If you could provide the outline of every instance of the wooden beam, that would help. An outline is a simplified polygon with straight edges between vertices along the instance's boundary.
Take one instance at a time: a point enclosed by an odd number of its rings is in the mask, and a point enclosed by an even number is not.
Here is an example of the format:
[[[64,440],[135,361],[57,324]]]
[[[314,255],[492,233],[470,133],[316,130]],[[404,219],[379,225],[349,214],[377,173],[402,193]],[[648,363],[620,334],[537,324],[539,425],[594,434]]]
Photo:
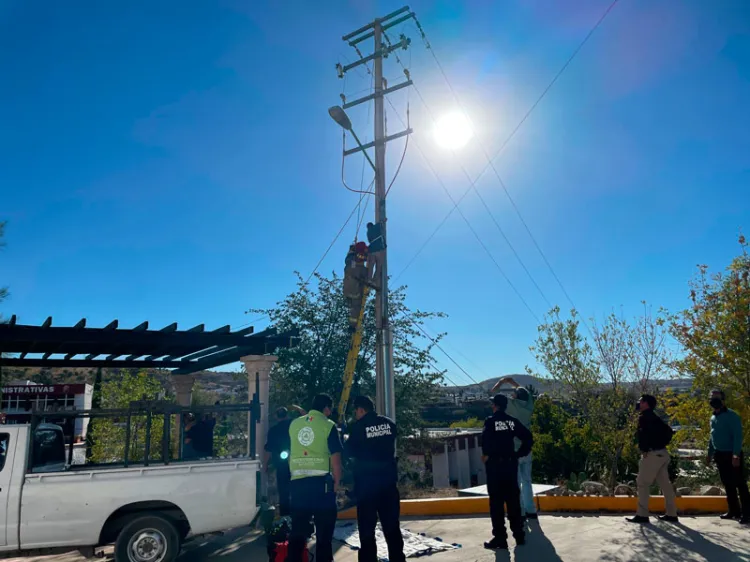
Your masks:
[[[43,323],[41,327],[44,328],[48,328],[51,326],[52,322],[52,318],[50,315]]]
[[[122,360],[114,360],[102,359],[98,360],[74,359],[69,360],[59,359],[49,359],[43,363],[34,358],[23,360],[19,358],[12,357],[10,358],[3,358],[3,365],[10,367],[37,367],[42,366],[50,368],[126,368],[130,369],[147,368],[164,368],[168,369],[185,368],[189,368],[189,362],[177,361],[140,361],[128,363]]]
[[[119,322],[117,319],[115,319],[103,328],[101,329],[106,330],[114,330],[118,328]]]
[[[73,328],[78,329],[84,328],[86,325],[86,319],[84,318],[82,318],[79,322],[74,325]]]

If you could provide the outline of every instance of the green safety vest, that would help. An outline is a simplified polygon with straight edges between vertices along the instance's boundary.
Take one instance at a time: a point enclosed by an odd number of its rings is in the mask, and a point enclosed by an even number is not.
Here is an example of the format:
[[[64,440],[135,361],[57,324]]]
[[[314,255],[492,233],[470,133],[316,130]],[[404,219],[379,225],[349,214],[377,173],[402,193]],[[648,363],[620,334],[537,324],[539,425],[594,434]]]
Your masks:
[[[289,462],[291,479],[295,480],[308,477],[323,476],[330,474],[330,453],[328,445],[328,440],[331,430],[335,431],[335,424],[319,411],[311,410],[307,415],[297,418],[291,423],[289,431],[291,443]]]

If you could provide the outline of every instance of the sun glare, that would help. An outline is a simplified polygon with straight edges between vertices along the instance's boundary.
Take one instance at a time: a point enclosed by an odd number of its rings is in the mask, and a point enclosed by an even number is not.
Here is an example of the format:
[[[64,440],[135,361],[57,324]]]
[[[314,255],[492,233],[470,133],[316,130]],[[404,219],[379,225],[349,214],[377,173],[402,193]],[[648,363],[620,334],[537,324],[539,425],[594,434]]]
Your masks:
[[[436,121],[434,129],[434,137],[437,144],[444,149],[456,150],[465,146],[473,136],[473,132],[470,123],[464,114],[458,110],[444,115]]]

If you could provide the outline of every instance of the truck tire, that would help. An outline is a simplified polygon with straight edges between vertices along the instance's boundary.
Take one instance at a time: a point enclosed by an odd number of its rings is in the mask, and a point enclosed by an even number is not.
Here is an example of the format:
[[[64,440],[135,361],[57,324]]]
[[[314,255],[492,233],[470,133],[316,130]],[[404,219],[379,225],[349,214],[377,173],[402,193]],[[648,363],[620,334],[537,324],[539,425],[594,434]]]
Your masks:
[[[174,562],[178,555],[181,547],[180,536],[174,523],[164,516],[151,514],[138,517],[126,525],[119,534],[116,541],[114,550],[115,562]]]

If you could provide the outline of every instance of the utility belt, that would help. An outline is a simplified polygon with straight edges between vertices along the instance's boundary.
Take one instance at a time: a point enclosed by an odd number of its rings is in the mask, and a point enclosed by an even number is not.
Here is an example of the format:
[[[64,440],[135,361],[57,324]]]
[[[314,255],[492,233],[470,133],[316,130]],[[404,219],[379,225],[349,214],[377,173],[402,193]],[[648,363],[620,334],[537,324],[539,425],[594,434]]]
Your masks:
[[[511,455],[488,455],[488,463],[512,463],[510,462],[517,463],[518,461],[518,457],[515,453]]]
[[[355,483],[359,485],[379,485],[393,483],[397,483],[397,465],[395,459],[388,461],[355,461],[353,472]]]

